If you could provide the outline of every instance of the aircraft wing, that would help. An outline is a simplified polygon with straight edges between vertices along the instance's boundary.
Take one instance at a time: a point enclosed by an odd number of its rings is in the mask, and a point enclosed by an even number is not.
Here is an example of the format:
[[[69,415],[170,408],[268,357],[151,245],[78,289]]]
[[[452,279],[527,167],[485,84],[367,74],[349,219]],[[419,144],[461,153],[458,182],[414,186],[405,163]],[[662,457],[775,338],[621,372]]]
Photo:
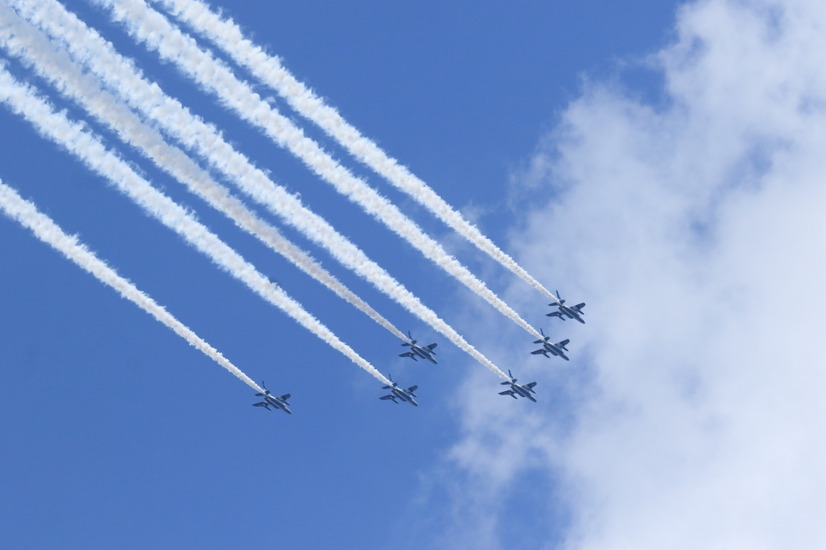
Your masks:
[[[281,396],[280,398],[285,401],[291,397],[291,394],[288,393]]]
[[[558,342],[556,345],[563,348],[569,343],[570,343],[570,341],[569,339],[565,339],[565,340]]]
[[[509,395],[514,398],[516,398],[515,393],[513,390],[506,390],[498,393],[500,394],[498,395]]]
[[[417,359],[414,353],[412,352],[406,352],[398,355],[401,357],[409,357],[416,361]]]
[[[556,312],[552,312],[545,315],[547,316],[552,317],[558,317],[564,321],[566,320],[562,313],[558,311],[554,311]]]
[[[531,352],[532,355],[537,355],[542,354],[547,356],[547,352],[544,348],[542,349],[541,349]]]
[[[391,400],[395,403],[397,403],[396,398],[394,395],[384,395],[386,396],[382,396],[378,399],[383,400]]]
[[[527,388],[531,389],[537,385],[537,382],[532,382],[525,385]]]
[[[581,312],[582,308],[584,308],[586,304],[585,303],[581,303],[574,306],[573,305],[573,309],[575,309],[580,312]]]
[[[407,389],[408,392],[412,393],[419,387],[416,385],[414,385],[408,388]]]
[[[434,353],[436,352],[433,352],[434,348],[436,348],[438,344],[436,343],[434,343],[427,346],[425,347],[429,350]]]

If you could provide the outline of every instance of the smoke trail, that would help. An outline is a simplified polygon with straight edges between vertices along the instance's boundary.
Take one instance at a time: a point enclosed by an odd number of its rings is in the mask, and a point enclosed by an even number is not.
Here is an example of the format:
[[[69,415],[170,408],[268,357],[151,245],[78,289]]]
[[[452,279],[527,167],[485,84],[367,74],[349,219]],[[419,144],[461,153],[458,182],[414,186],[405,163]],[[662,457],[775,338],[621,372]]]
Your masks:
[[[62,46],[129,104],[159,125],[165,132],[194,150],[247,194],[324,248],[341,263],[358,274],[437,331],[500,377],[510,379],[499,368],[467,342],[449,325],[347,239],[339,233],[323,219],[304,206],[299,199],[271,181],[264,173],[222,139],[217,130],[189,112],[183,105],[168,96],[155,84],[148,82],[130,62],[118,54],[110,44],[54,0],[41,0],[35,3],[24,0],[10,0],[23,15],[60,42]]]
[[[386,385],[391,382],[291,298],[281,289],[272,283],[239,255],[173,201],[155,189],[137,174],[123,161],[105,148],[101,142],[79,124],[71,122],[61,113],[56,113],[27,86],[23,85],[4,69],[0,69],[0,99],[8,104],[14,112],[22,116],[35,126],[40,133],[67,149],[81,160],[90,168],[103,176],[162,223],[179,234],[199,251],[207,255],[217,265],[244,283],[263,298],[282,310],[304,327]]]
[[[12,54],[31,66],[42,77],[83,106],[96,118],[114,130],[126,142],[135,147],[211,205],[232,219],[240,227],[258,238],[276,252],[282,254],[296,266],[366,314],[397,337],[406,341],[407,337],[386,319],[334,277],[305,252],[281,235],[276,228],[260,219],[181,151],[167,144],[158,132],[142,123],[131,111],[108,93],[103,91],[93,78],[83,73],[64,52],[57,50],[42,33],[23,20],[9,7],[0,4],[0,43]]]
[[[286,148],[303,161],[305,165],[400,236],[511,320],[536,338],[541,338],[540,334],[457,260],[446,252],[442,246],[427,235],[395,206],[323,151],[317,143],[308,137],[288,119],[276,111],[247,85],[237,79],[225,65],[200,48],[191,37],[184,35],[163,16],[150,8],[141,0],[91,0],[111,10],[113,19],[125,24],[128,32],[137,40],[156,50],[163,59],[172,62],[204,88],[218,95],[226,106],[230,107],[244,120],[263,129],[274,142]]]
[[[183,338],[192,346],[199,350],[257,392],[264,390],[221,354],[153,300],[101,260],[74,236],[67,235],[52,219],[37,210],[34,204],[22,198],[15,190],[8,186],[0,179],[0,208],[5,214],[33,232],[37,238],[53,247],[70,260],[102,282],[112,288],[124,298],[132,302]]]
[[[536,280],[510,256],[498,247],[478,229],[447,203],[424,182],[362,134],[339,114],[336,109],[328,105],[310,89],[292,75],[282,64],[278,57],[269,55],[244,36],[241,30],[231,18],[223,19],[200,0],[152,0],[161,4],[173,15],[197,32],[212,41],[237,63],[247,68],[257,78],[271,87],[299,113],[315,123],[327,134],[335,139],[355,157],[381,175],[397,188],[405,192],[430,211],[443,222],[537,290],[557,302],[557,297]]]

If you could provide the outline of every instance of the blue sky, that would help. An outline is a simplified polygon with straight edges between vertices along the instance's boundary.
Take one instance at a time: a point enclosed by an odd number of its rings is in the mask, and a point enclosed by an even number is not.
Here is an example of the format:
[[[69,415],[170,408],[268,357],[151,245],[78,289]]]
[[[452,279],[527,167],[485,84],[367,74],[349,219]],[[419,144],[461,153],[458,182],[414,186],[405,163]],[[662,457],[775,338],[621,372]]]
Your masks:
[[[402,330],[439,345],[438,366],[402,360],[397,339],[236,228],[96,123],[2,50],[6,68],[93,129],[164,192],[181,203],[386,375],[420,387],[418,408],[382,402],[377,381],[223,272],[7,108],[0,109],[0,176],[250,375],[277,393],[292,392],[293,416],[254,409],[249,389],[164,327],[5,217],[0,220],[0,295],[2,486],[0,525],[10,548],[221,548],[271,544],[300,548],[617,548],[780,547],[815,548],[826,539],[817,519],[824,508],[824,416],[817,392],[826,363],[812,327],[823,326],[824,226],[815,206],[822,197],[825,85],[815,69],[824,16],[817,3],[713,2],[585,2],[450,3],[324,2],[236,2],[220,7],[355,126],[422,178],[549,287],[587,302],[588,326],[550,322],[544,297],[486,258],[275,99],[305,131],[423,226],[532,324],[572,341],[571,363],[529,356],[531,338],[278,148],[128,36],[103,9],[79,0],[65,4],[192,110],[220,127],[229,141],[349,237],[500,366],[538,384],[539,404],[499,398],[496,377],[291,229],[283,230]],[[810,307],[792,319],[765,316],[810,299]],[[779,503],[796,519],[784,522],[771,503]],[[259,83],[258,94],[276,96]]]

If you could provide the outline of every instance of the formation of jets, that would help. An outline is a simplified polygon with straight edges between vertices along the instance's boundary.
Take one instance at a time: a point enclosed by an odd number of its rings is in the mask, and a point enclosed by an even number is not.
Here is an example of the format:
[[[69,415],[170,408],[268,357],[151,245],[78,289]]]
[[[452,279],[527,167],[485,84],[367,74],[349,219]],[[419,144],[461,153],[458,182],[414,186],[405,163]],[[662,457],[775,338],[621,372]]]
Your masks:
[[[565,354],[569,351],[566,346],[571,342],[568,338],[555,343],[551,342],[549,337],[540,329],[542,338],[532,343],[543,345],[540,349],[530,352],[533,355],[543,355],[548,358],[556,356],[568,361],[569,357]],[[414,360],[424,359],[436,364],[435,353],[436,343],[420,346],[408,330],[408,340],[400,345],[409,349],[405,352],[398,355],[402,357],[408,357]],[[389,393],[378,398],[396,403],[402,402],[417,406],[415,392],[419,386],[415,385],[405,388],[400,387],[390,376],[391,384],[382,386],[383,390],[389,390]],[[584,324],[583,314],[584,302],[573,306],[566,306],[558,291],[556,291],[557,301],[548,305],[558,308],[545,316],[556,317],[562,320],[572,319]],[[538,383],[519,384],[509,369],[508,371],[509,381],[502,382],[501,385],[510,386],[506,390],[499,392],[499,395],[508,395],[514,398],[524,397],[536,403],[534,388]],[[291,394],[285,394],[281,396],[273,396],[262,381],[263,393],[256,393],[255,396],[263,398],[261,402],[254,403],[253,406],[266,408],[268,410],[282,410],[287,413],[292,414],[287,401]]]

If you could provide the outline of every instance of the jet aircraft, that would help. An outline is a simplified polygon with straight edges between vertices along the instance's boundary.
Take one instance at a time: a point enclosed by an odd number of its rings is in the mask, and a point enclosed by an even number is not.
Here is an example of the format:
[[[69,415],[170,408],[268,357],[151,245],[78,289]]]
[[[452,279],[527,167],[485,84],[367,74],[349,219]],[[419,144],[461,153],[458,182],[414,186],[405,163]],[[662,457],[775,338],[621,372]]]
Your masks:
[[[573,306],[565,306],[565,300],[560,297],[558,290],[556,291],[557,301],[548,305],[558,307],[558,311],[553,312],[546,314],[546,316],[557,317],[565,321],[567,316],[567,318],[574,319],[584,324],[585,322],[582,317],[584,314],[581,309],[586,305],[584,302]]]
[[[255,396],[259,397],[263,397],[263,401],[253,404],[253,406],[266,408],[268,410],[275,410],[280,409],[289,414],[291,414],[291,410],[289,408],[287,400],[291,397],[291,394],[285,394],[281,396],[272,396],[262,380],[262,386],[264,389],[264,393],[256,393]],[[276,409],[270,409],[270,406],[274,407]]]
[[[498,393],[501,395],[509,395],[515,399],[519,396],[527,398],[536,403],[536,399],[531,395],[536,393],[533,389],[537,384],[537,382],[533,382],[523,385],[517,384],[517,379],[514,377],[509,369],[508,373],[511,379],[509,382],[502,382],[501,385],[510,385],[510,389]]]
[[[555,356],[558,356],[567,361],[570,359],[565,354],[565,352],[569,351],[566,347],[570,340],[566,339],[557,343],[551,343],[549,340],[549,336],[544,335],[544,332],[540,329],[543,339],[535,341],[532,343],[544,345],[541,349],[531,352],[531,354],[536,355],[541,354],[550,359],[549,353]]]
[[[391,385],[386,385],[381,388],[388,389],[392,393],[380,397],[381,400],[390,400],[396,403],[398,403],[397,399],[403,402],[407,402],[417,407],[418,405],[414,398],[415,396],[414,392],[418,387],[416,384],[406,389],[398,387],[396,381],[395,383],[390,376]]]
[[[410,351],[398,355],[401,357],[411,357],[415,362],[419,358],[426,359],[435,364],[437,363],[433,356],[435,353],[434,349],[438,345],[435,343],[422,347],[417,345],[417,340],[414,339],[408,330],[409,341],[405,343],[401,344],[401,346],[410,348]]]

